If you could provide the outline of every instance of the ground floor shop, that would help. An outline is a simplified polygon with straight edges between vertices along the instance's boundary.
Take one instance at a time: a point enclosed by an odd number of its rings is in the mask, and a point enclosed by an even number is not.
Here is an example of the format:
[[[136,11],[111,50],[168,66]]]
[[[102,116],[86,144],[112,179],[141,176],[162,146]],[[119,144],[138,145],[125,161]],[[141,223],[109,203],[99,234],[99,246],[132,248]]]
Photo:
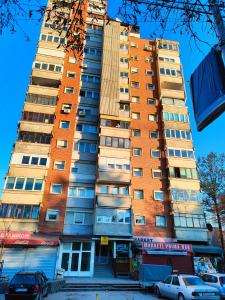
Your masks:
[[[125,274],[129,275],[130,271],[130,260],[132,255],[131,250],[131,241],[114,238],[102,237],[92,239],[88,239],[70,238],[64,237],[60,244],[58,262],[57,269],[65,269],[64,276],[76,276],[91,277],[97,274],[97,270],[102,270],[102,276],[104,276],[104,269],[109,272],[111,271],[112,275],[116,276],[120,274],[126,275]]]

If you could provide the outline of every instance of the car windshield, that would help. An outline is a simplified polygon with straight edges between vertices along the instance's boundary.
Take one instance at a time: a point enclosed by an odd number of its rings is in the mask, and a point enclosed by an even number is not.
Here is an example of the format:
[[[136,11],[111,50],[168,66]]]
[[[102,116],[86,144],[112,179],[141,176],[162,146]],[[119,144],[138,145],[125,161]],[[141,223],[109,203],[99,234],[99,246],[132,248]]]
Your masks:
[[[201,285],[205,285],[204,281],[200,278],[196,277],[183,277],[183,280],[186,286],[192,286]]]
[[[11,284],[35,284],[35,279],[34,275],[28,274],[18,274],[14,276],[11,282]]]

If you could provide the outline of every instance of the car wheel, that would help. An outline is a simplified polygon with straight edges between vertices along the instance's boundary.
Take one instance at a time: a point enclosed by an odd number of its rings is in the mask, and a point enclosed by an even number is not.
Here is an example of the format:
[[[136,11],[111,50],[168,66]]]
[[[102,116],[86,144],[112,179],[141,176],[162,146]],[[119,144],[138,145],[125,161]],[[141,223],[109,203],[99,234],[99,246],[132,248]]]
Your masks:
[[[184,298],[183,294],[178,294],[178,300],[185,300],[185,296]]]
[[[160,287],[156,287],[155,292],[158,298],[161,298],[161,294],[159,288]]]

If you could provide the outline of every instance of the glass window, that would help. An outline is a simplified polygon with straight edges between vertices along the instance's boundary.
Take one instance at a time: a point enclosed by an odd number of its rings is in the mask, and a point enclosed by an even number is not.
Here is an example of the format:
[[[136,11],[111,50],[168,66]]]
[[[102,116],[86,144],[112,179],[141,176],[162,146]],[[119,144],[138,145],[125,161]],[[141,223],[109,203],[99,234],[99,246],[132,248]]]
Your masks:
[[[145,216],[140,216],[136,215],[135,218],[135,224],[138,225],[145,225]]]
[[[142,190],[134,190],[134,199],[138,200],[143,199],[144,199],[144,191]]]
[[[57,148],[67,148],[68,145],[68,141],[66,140],[57,140]]]
[[[132,96],[132,103],[139,103],[140,99],[138,96]]]
[[[57,194],[61,194],[62,192],[62,184],[52,184],[51,187],[51,193]]]
[[[104,186],[106,185],[102,186],[104,185],[100,186],[99,191],[99,193],[104,193],[108,194],[108,186]]]
[[[65,161],[55,161],[54,164],[54,169],[63,170],[65,167]]]
[[[32,215],[30,216],[34,219],[38,219],[39,209],[39,207],[37,206],[33,206],[32,211]]]
[[[39,159],[38,157],[32,157],[31,160],[31,165],[38,165]]]
[[[59,212],[60,211],[56,210],[48,209],[46,215],[46,221],[56,221],[58,220]]]
[[[43,180],[41,179],[35,179],[34,190],[37,191],[41,191],[42,189]]]
[[[147,100],[147,104],[152,105],[156,105],[156,100],[152,98],[148,98]]]
[[[152,150],[151,152],[151,156],[155,158],[160,158],[160,151],[158,150]]]
[[[34,178],[27,178],[25,186],[25,190],[30,191],[28,190],[33,190]]]
[[[132,119],[137,119],[135,120],[140,119],[140,113],[136,112],[133,112],[132,115]]]
[[[47,158],[40,158],[40,160],[39,165],[44,166],[48,165],[47,164]]]
[[[133,129],[132,134],[133,132],[133,136],[137,136],[136,137],[141,135],[141,133],[140,129]]]
[[[19,219],[23,217],[23,212],[24,206],[22,205],[17,205],[15,211],[15,218],[18,218]]]
[[[163,201],[164,199],[164,192],[162,191],[154,191],[154,200],[158,200]]]
[[[115,186],[113,188],[112,186],[111,193],[114,194],[119,194],[119,187]]]
[[[23,188],[25,179],[23,178],[18,177],[16,180],[16,182],[15,189],[20,190],[24,189]]]
[[[150,138],[153,139],[157,139],[158,137],[158,131],[153,131],[151,132],[150,133]]]
[[[133,176],[138,177],[143,176],[143,172],[142,168],[133,168]]]
[[[133,155],[136,156],[141,156],[142,154],[142,149],[140,148],[133,148]]]
[[[161,178],[162,176],[162,171],[160,170],[154,170],[152,171],[153,177],[154,178]]]
[[[28,219],[30,218],[31,210],[31,206],[29,205],[25,205],[24,211],[23,218]]]
[[[29,164],[30,156],[23,156],[22,159],[22,164]]]
[[[14,187],[15,182],[16,178],[17,177],[8,177],[6,181],[5,189],[13,189]]]
[[[161,227],[166,227],[166,217],[164,216],[156,216],[156,226]]]
[[[68,129],[70,124],[70,122],[68,121],[60,121],[60,128],[64,129]]]
[[[76,212],[74,215],[74,224],[84,224],[84,213],[80,212]]]

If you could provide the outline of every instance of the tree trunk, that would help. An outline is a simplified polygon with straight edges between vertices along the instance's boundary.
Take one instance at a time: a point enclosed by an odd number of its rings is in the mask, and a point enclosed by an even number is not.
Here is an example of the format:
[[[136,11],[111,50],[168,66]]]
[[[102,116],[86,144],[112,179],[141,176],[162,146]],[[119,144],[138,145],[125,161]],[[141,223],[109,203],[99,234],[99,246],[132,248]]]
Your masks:
[[[219,208],[217,202],[215,206],[216,210],[216,214],[218,225],[219,231],[219,235],[222,249],[223,249],[222,265],[222,270],[224,273],[224,249],[225,251],[224,246],[224,241],[223,232],[221,218],[219,212]]]

